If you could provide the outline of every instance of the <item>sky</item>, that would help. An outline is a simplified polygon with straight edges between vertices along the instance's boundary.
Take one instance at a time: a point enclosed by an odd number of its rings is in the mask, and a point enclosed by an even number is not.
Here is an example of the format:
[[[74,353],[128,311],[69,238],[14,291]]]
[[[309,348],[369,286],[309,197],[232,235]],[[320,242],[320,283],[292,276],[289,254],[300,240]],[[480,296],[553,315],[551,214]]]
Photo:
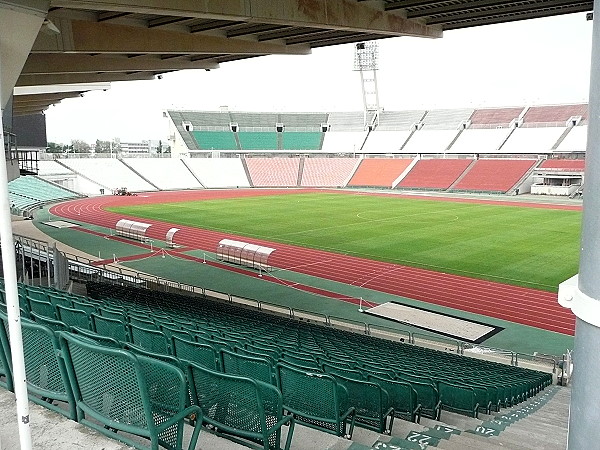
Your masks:
[[[380,106],[388,110],[463,108],[518,106],[588,102],[592,22],[585,19],[584,13],[449,31],[440,40],[403,37],[379,40],[379,69],[377,73]],[[168,133],[167,123],[162,114],[165,109],[218,110],[222,105],[237,111],[311,112],[362,111],[362,96],[359,72],[353,71],[353,43],[313,50],[310,56],[268,56],[224,63],[216,71],[192,70],[165,74],[161,80],[112,83],[111,90],[86,93],[83,98],[68,99],[46,110],[48,141],[67,143],[76,138],[91,142],[120,138],[122,142],[137,142],[148,139],[166,141]]]

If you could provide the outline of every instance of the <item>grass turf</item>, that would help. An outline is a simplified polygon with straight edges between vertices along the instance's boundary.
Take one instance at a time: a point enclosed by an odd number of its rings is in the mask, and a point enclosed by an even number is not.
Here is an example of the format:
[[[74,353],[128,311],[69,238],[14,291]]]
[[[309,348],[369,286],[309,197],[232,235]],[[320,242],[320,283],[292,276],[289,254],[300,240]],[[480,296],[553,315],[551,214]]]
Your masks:
[[[349,254],[357,256],[553,291],[559,283],[577,272],[578,264],[581,212],[574,211],[508,206],[375,196],[328,193],[312,193],[250,197],[231,199],[144,205],[114,208],[109,210],[143,218],[149,218],[279,242]]]

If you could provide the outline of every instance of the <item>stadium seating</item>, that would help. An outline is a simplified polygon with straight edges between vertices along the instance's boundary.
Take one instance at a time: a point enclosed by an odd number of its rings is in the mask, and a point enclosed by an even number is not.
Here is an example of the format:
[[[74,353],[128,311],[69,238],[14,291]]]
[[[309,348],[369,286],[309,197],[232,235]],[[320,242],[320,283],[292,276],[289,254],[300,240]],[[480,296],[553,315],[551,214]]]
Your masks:
[[[193,158],[185,160],[185,163],[200,181],[205,188],[225,188],[246,187],[250,186],[249,182],[240,159],[236,158]]]
[[[390,111],[387,110],[382,110],[379,116],[379,124],[375,130],[396,130],[409,131],[414,124],[422,121],[426,113],[425,110]]]
[[[401,153],[418,154],[439,154],[444,153],[459,133],[456,129],[452,130],[438,129],[426,129],[424,126],[423,129],[414,132],[403,148]]]
[[[277,141],[278,137],[276,132],[260,131],[240,131],[238,134],[241,150],[278,150],[278,143]]]
[[[520,117],[524,110],[523,106],[516,108],[496,108],[478,109],[474,111],[470,118],[471,123],[470,128],[486,128],[490,129],[499,127],[508,128],[512,121]]]
[[[460,124],[470,119],[474,111],[473,109],[467,109],[455,109],[433,110],[427,111],[427,113],[422,120],[424,125],[423,129],[432,130],[456,130],[459,128]]]
[[[553,147],[557,144],[558,140],[565,131],[567,127],[552,127],[530,128],[522,128],[520,127],[515,129],[509,138],[501,148],[501,153],[516,155],[514,154],[548,153],[552,152]]]
[[[60,175],[67,174],[74,175],[74,172],[64,166],[53,160],[39,160],[38,163],[38,175],[44,177],[42,176],[55,175]]]
[[[196,189],[202,188],[199,182],[192,174],[185,164],[183,160],[175,158],[126,158],[122,160],[130,167],[161,190]]]
[[[46,181],[36,176],[22,176],[13,180],[8,183],[9,199],[12,205],[22,210],[25,210],[40,205],[79,197],[76,193],[62,188],[52,183]]]
[[[364,123],[364,116],[362,111],[357,112],[333,112],[329,113],[329,123],[331,132],[355,131],[356,132],[365,130]]]
[[[333,378],[341,385],[345,387],[348,393],[348,401],[355,409],[355,425],[385,434],[391,434],[393,427],[395,410],[387,390],[377,383],[346,377],[332,373]],[[416,393],[413,398],[416,400]],[[413,399],[412,394],[409,398]]]
[[[238,148],[233,131],[199,131],[193,130],[192,134],[197,144],[199,150],[235,150]]]
[[[140,177],[119,160],[111,158],[90,158],[80,159],[72,158],[61,160],[63,164],[75,172],[84,176],[100,185],[113,189],[125,187],[130,191],[154,191],[157,189]]]
[[[281,449],[281,430],[284,425],[289,425],[287,436],[284,449],[289,450],[292,440],[295,422],[291,415],[285,415],[281,393],[275,386],[252,379],[214,371],[193,363],[188,366],[188,378],[192,392],[193,401],[204,411],[203,421],[214,427],[219,435],[229,435],[236,441],[247,440],[261,444],[261,448],[277,450]]]
[[[524,123],[541,123],[560,123],[565,124],[569,118],[578,116],[583,119],[587,119],[588,109],[588,104],[575,104],[573,105],[559,105],[537,106],[533,106],[529,108],[523,118]]]
[[[259,131],[259,129],[269,129],[274,131],[276,123],[281,123],[281,119],[280,114],[268,112],[242,112],[230,111],[229,116],[232,122],[237,123],[242,130],[249,131]]]
[[[538,167],[538,169],[550,171],[582,172],[584,171],[585,167],[585,160],[581,159],[547,159],[542,162]]]
[[[355,409],[349,406],[349,399],[347,389],[336,381],[331,375],[318,374],[285,364],[278,364],[276,368],[278,382],[283,398],[283,404],[285,409],[293,414],[294,418],[307,426],[340,436],[351,438],[353,433],[355,422]]]
[[[459,190],[497,192],[506,192],[516,185],[525,175],[529,170],[533,168],[537,161],[528,159],[513,160],[505,159],[479,159],[473,166],[457,184],[452,189]]]
[[[554,152],[561,153],[584,153],[586,150],[587,143],[588,125],[582,125],[580,126],[572,127],[567,135],[564,139],[558,146]]]
[[[414,161],[411,159],[388,159],[371,158],[367,159],[363,159],[347,186],[385,187],[389,188],[393,187],[394,182],[409,166]]]
[[[402,181],[396,186],[399,188],[435,189],[446,190],[462,175],[472,162],[470,159],[420,159]]]
[[[477,154],[496,153],[501,146],[511,130],[504,128],[493,128],[489,129],[465,129],[451,146],[449,152],[460,154]]]
[[[149,439],[153,450],[160,445],[170,448],[182,448],[184,419],[193,414],[198,418],[189,446],[190,450],[195,448],[200,430],[202,412],[198,406],[186,406],[188,391],[185,376],[181,369],[157,359],[135,355],[131,352],[99,345],[92,340],[67,333],[61,333],[60,338],[63,355],[74,393],[77,410],[78,421],[87,426],[136,448],[151,448],[142,445],[133,439],[117,432],[121,431]]]
[[[379,129],[376,131],[370,131],[362,149],[363,153],[370,153],[385,154],[398,153],[410,135],[410,131],[380,131]]]
[[[300,158],[285,158],[276,157],[272,158],[246,158],[244,161],[248,169],[253,186],[258,187],[290,187],[298,185],[298,175],[300,164]]]
[[[355,171],[360,161],[359,159],[349,158],[306,158],[304,162],[304,167],[302,175],[301,186],[310,187],[338,187],[345,186]]]
[[[21,322],[23,349],[23,354],[29,399],[54,411],[60,413],[73,420],[76,418],[75,403],[64,362],[60,354],[59,344],[53,330],[23,318]],[[10,350],[8,334],[8,318],[5,313],[0,313],[0,319],[2,323],[0,327],[0,340],[2,344],[4,355],[10,355]],[[54,402],[62,402],[67,407],[63,408]]]
[[[296,132],[286,130],[282,135],[282,150],[320,150],[323,137],[323,133],[319,132],[298,131]]]
[[[361,151],[367,135],[367,131],[330,131],[325,133],[323,144],[322,148],[323,152],[331,153],[352,152]]]
[[[392,428],[391,409],[396,417],[417,421],[421,415],[438,419],[441,411],[447,410],[474,416],[527,400],[551,383],[552,375],[387,340],[298,321],[207,299],[199,301],[173,293],[162,293],[158,296],[151,290],[89,282],[87,288],[92,298],[63,294],[49,288],[21,288],[24,313],[37,302],[50,304],[49,314],[83,305],[90,309],[91,323],[96,332],[129,329],[122,341],[74,327],[79,336],[61,333],[60,347],[66,358],[66,369],[73,388],[78,419],[83,423],[129,444],[119,430],[155,439],[149,414],[157,418],[158,423],[172,416],[173,432],[168,435],[176,440],[179,419],[192,413],[200,417],[198,409],[185,407],[190,404],[204,406],[207,421],[231,438],[249,439],[253,442],[268,441],[275,448],[278,441],[277,426],[253,426],[264,411],[273,423],[292,419],[277,418],[278,411],[287,411],[303,424],[341,436],[352,436],[355,424],[386,432]],[[189,379],[210,376],[210,383],[187,385],[180,369],[191,365],[196,369]],[[280,403],[264,400],[268,392],[278,392],[273,385],[273,372],[281,397]],[[144,395],[150,399],[150,407],[172,405],[153,412],[139,404]],[[101,398],[111,398],[112,409],[102,408]],[[133,382],[137,376],[146,380],[147,390]],[[63,299],[70,301],[71,307],[62,304]],[[31,314],[37,321],[43,316]],[[209,407],[218,404],[228,408]],[[267,384],[255,378],[271,381]],[[129,350],[117,349],[116,344]]]

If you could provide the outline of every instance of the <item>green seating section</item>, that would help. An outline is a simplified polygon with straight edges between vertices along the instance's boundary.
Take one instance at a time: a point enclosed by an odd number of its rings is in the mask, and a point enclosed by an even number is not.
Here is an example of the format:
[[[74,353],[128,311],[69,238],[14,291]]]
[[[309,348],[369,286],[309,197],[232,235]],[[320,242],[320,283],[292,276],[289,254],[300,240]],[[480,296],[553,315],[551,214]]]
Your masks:
[[[72,384],[77,408],[77,417],[79,422],[104,434],[115,438],[136,448],[148,448],[118,431],[148,438],[153,449],[162,446],[169,449],[182,449],[184,419],[191,414],[201,415],[201,410],[196,406],[185,407],[188,396],[186,380],[182,370],[172,365],[159,360],[100,345],[91,340],[68,333],[61,333],[60,337],[63,354]],[[197,423],[188,449],[195,448],[200,429],[199,423]]]
[[[192,131],[192,134],[198,145],[199,149],[206,150],[234,150],[238,148],[236,142],[233,131]]]
[[[276,366],[278,382],[283,398],[284,407],[293,414],[295,418],[307,426],[340,436],[352,437],[355,421],[355,409],[350,406],[348,392],[346,388],[329,375],[321,374],[285,364],[279,364]]]
[[[255,132],[239,131],[238,135],[242,151],[243,150],[278,150],[277,136],[277,132]]]
[[[394,342],[299,321],[200,297],[191,297],[130,287],[89,282],[87,287],[89,298],[52,290],[19,285],[19,298],[22,314],[33,319],[32,328],[38,327],[51,335],[69,330],[77,335],[59,341],[63,346],[75,341],[77,352],[89,353],[95,348],[79,349],[85,343],[105,349],[102,358],[114,358],[142,377],[150,377],[141,361],[158,360],[188,375],[183,404],[178,407],[180,412],[188,405],[201,405],[199,385],[192,386],[193,367],[205,368],[202,377],[215,377],[210,372],[228,375],[215,384],[224,386],[237,380],[244,389],[280,390],[282,409],[304,424],[341,436],[351,436],[355,425],[383,432],[391,432],[395,417],[418,422],[421,414],[438,420],[443,409],[473,416],[512,405],[533,396],[553,382],[550,374],[423,348],[402,342]],[[281,421],[276,410],[266,408],[263,403],[264,412],[276,416],[275,421],[259,430],[243,428],[244,420],[219,416],[205,410],[204,414],[223,426],[213,425],[227,434],[272,448],[278,448],[279,442],[275,424]],[[78,420],[87,415],[102,423],[94,414],[109,414],[91,406],[73,389]],[[0,364],[8,370],[0,371],[9,386],[10,370],[6,356],[8,349],[4,344]],[[259,406],[243,406],[235,399],[240,417],[262,413],[245,409]],[[70,379],[81,374],[72,361],[65,365]],[[140,417],[148,411],[142,408],[135,415]],[[214,405],[226,406],[225,397]],[[43,396],[32,389],[31,395]]]
[[[294,425],[294,418],[290,415],[285,415],[281,393],[275,386],[252,379],[236,377],[225,373],[217,372],[192,363],[188,368],[188,377],[193,392],[192,396],[205,413],[204,421],[213,426],[221,433],[227,433],[259,443],[266,449],[279,449],[281,438],[281,426],[288,424],[289,428],[285,446],[285,450],[290,448]]]
[[[323,133],[319,132],[289,132],[287,131],[282,134],[283,140],[283,150],[319,150],[321,147]]]
[[[75,403],[63,359],[59,355],[59,348],[57,338],[52,330],[42,325],[37,324],[23,317],[21,326],[25,367],[29,396],[31,401],[49,408],[66,416],[71,419],[75,419]],[[4,323],[0,328],[0,340],[2,344],[3,354],[7,356],[8,361],[10,361],[10,348],[8,334],[8,319],[5,313],[0,313],[0,320]],[[55,404],[54,401],[63,402],[68,406],[64,409]]]
[[[39,205],[72,198],[77,198],[78,195],[61,187],[43,180],[35,176],[23,176],[8,182],[9,196],[10,203],[19,209],[24,210]]]

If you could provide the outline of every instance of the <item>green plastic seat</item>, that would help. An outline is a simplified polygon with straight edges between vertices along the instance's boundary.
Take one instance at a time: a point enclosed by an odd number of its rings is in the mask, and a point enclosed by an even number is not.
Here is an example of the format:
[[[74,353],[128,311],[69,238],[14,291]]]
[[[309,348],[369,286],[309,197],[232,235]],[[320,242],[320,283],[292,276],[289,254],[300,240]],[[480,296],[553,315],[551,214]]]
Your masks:
[[[59,320],[71,327],[76,327],[91,330],[91,326],[90,321],[88,314],[84,311],[64,306],[59,304],[60,305],[56,305],[57,316]]]
[[[130,324],[129,328],[130,328],[131,341],[132,343],[149,351],[156,353],[168,354],[170,347],[167,338],[162,332],[157,329],[146,328]]]
[[[345,387],[337,382],[332,376],[308,371],[281,363],[276,366],[277,381],[283,397],[284,409],[293,414],[294,418],[307,426],[350,439],[353,433],[355,422],[355,409],[349,405],[348,393]]]
[[[431,418],[435,420],[439,420],[440,410],[440,396],[437,387],[431,383],[427,383],[411,380],[411,381],[398,377],[397,381],[404,381],[410,384],[412,388],[416,391],[418,400],[421,406],[420,415],[426,417]]]
[[[71,301],[73,308],[85,311],[88,315],[96,312],[97,310],[95,305],[91,303],[74,299],[72,297]]]
[[[365,428],[381,433],[390,435],[392,431],[394,420],[394,406],[391,402],[391,398],[387,390],[377,383],[349,378],[333,373],[331,375],[348,390],[348,401],[350,406],[354,407],[356,425]],[[402,408],[401,412],[412,407],[409,411],[409,417],[418,416],[418,411],[419,407],[414,405],[416,402],[416,392],[413,398],[412,394],[409,400],[400,405]],[[406,407],[404,403],[412,403]],[[412,389],[408,386],[409,391]]]
[[[281,429],[283,425],[289,425],[287,437],[284,448],[286,450],[290,449],[294,428],[294,418],[290,415],[284,415],[284,409],[281,394],[277,388],[272,385],[248,378],[217,372],[192,363],[188,369],[188,376],[196,403],[205,411],[204,422],[214,427],[217,434],[235,441],[249,445],[245,441],[256,442],[259,446],[249,444],[253,448],[259,448],[273,450],[281,450]]]
[[[259,358],[243,355],[226,350],[221,350],[220,354],[221,358],[221,367],[223,372],[235,375],[247,377],[270,384],[276,385],[276,379],[273,366],[270,361],[264,358]]]
[[[359,380],[365,380],[365,377],[362,371],[352,369],[344,367],[341,367],[323,362],[322,367],[324,372],[327,373],[341,376],[352,379]]]
[[[56,306],[61,305],[67,307],[73,307],[71,299],[67,296],[61,293],[55,292],[48,292],[47,295],[50,302],[51,303],[56,307]]]
[[[392,380],[371,375],[368,375],[368,381],[378,384],[381,388],[387,392],[389,396],[390,406],[394,408],[394,416],[419,424],[420,420],[422,406],[419,400],[418,394],[410,383]]]
[[[8,338],[9,333],[8,330],[8,323],[6,320],[2,320],[2,324],[0,327],[0,386],[12,392],[14,390],[11,366],[10,360],[11,360],[10,346]],[[6,312],[2,312],[2,317],[7,317]]]
[[[42,316],[48,317],[56,320],[56,313],[55,306],[47,300],[43,300],[34,298],[29,298],[29,305],[30,311]]]
[[[108,336],[101,335],[91,330],[77,327],[70,327],[70,329],[65,331],[70,331],[78,335],[92,340],[101,345],[104,345],[110,347],[119,348],[123,347],[122,343]]]
[[[33,402],[60,413],[73,420],[76,418],[75,409],[75,403],[69,380],[63,359],[60,355],[60,348],[55,333],[50,329],[25,318],[21,322],[21,328],[25,368],[29,398]],[[9,340],[5,332],[9,320],[5,314],[0,314],[0,318],[4,324],[0,332],[5,335],[1,338],[3,345],[3,353],[10,356]],[[54,402],[63,402],[67,406],[66,410]]]
[[[156,450],[161,447],[173,450],[182,448],[182,444],[185,418],[192,415],[201,418],[203,412],[196,406],[186,407],[187,391],[185,376],[182,370],[165,362],[134,354],[128,351],[98,345],[91,340],[67,332],[59,334],[68,373],[72,383],[76,404],[78,422],[138,449],[147,449]],[[200,430],[201,420],[197,420],[188,446],[190,450],[195,448]],[[124,432],[143,437],[149,440],[147,445],[120,433]]]
[[[130,340],[129,334],[123,321],[119,319],[103,316],[93,312],[90,316],[92,326],[92,330],[101,335],[112,338],[120,342],[126,342]]]
[[[289,353],[284,352],[278,360],[285,363],[290,363],[307,368],[320,369],[320,365],[315,359],[311,358],[300,357]]]
[[[68,331],[69,327],[66,324],[59,320],[51,318],[31,312],[30,314],[30,318],[39,324],[45,326],[49,328],[54,332],[59,331]]]
[[[220,370],[220,361],[217,351],[210,345],[198,342],[195,342],[180,338],[179,336],[173,336],[172,340],[172,344],[173,355],[179,359],[179,360],[192,362],[213,370]]]
[[[475,390],[471,387],[454,384],[443,381],[438,381],[438,389],[440,396],[440,410],[447,410],[477,418],[478,416],[479,405],[476,400]]]

